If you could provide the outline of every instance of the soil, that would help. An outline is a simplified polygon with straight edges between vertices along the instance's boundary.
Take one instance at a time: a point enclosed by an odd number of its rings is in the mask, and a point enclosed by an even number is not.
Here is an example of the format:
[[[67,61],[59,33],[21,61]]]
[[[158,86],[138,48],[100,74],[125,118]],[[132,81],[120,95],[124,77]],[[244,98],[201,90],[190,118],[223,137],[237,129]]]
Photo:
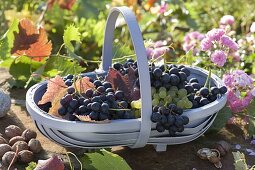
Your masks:
[[[249,156],[245,150],[245,148],[251,148],[255,149],[254,145],[250,145],[249,142],[244,139],[240,130],[233,126],[227,128],[225,127],[217,132],[209,130],[206,134],[194,141],[186,144],[170,146],[169,145],[166,152],[156,152],[153,146],[145,146],[144,148],[134,149],[126,147],[116,147],[112,148],[113,152],[123,157],[131,167],[132,169],[137,170],[143,169],[146,170],[167,170],[171,169],[184,170],[211,170],[216,169],[214,165],[205,160],[201,160],[195,153],[201,148],[213,148],[215,143],[220,140],[224,140],[230,143],[232,147],[230,152],[222,158],[222,170],[230,170],[234,169],[232,151],[236,151],[235,146],[236,144],[240,144],[243,149],[242,151],[246,154],[247,164],[251,165],[255,164],[255,156]],[[23,130],[27,128],[32,129],[36,131],[44,149],[41,153],[37,154],[35,160],[49,158],[52,154],[57,154],[65,160],[67,160],[65,154],[67,149],[51,141],[39,132],[25,108],[25,99],[26,89],[9,89],[7,81],[10,77],[8,71],[0,68],[0,87],[8,92],[12,99],[12,103],[11,109],[6,116],[0,119],[0,133],[4,134],[5,127],[12,124],[17,125],[23,129]],[[71,151],[79,155],[86,151],[84,150],[71,149]],[[16,164],[16,168],[19,170],[25,169],[25,165]],[[80,169],[77,164],[75,169]],[[66,170],[69,167],[67,163]]]

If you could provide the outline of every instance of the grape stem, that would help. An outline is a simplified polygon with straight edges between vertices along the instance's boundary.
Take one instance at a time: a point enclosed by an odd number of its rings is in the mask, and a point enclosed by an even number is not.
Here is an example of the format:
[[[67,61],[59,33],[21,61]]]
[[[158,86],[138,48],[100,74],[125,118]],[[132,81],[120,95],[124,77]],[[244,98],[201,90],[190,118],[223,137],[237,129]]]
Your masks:
[[[211,68],[209,68],[209,72],[205,83],[204,86],[204,87],[208,87],[210,91],[211,81]]]

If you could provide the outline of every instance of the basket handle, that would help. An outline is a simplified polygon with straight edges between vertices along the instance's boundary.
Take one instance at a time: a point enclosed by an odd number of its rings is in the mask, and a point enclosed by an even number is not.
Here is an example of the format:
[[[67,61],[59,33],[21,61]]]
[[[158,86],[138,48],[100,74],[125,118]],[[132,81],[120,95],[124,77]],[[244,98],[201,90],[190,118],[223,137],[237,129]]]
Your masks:
[[[137,61],[140,86],[141,102],[141,120],[140,133],[136,142],[132,147],[136,148],[145,146],[150,136],[151,128],[151,122],[150,118],[152,111],[151,95],[151,91],[149,71],[148,62],[145,49],[143,40],[142,35],[135,16],[131,10],[127,7],[116,7],[112,8],[108,17],[106,24],[102,56],[102,65],[104,70],[107,71],[112,63],[112,49],[113,45],[114,33],[116,21],[119,15],[122,14],[129,29],[135,53],[136,53]]]

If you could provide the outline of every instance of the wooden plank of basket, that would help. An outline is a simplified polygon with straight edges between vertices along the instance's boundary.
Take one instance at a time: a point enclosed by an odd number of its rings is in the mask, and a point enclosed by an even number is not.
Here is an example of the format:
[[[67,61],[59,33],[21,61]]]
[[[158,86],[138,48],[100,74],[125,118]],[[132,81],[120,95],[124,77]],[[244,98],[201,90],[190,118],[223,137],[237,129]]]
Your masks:
[[[104,70],[107,71],[112,64],[112,57],[113,55],[112,50],[113,46],[114,32],[116,21],[120,13],[124,18],[125,22],[126,22],[129,29],[135,53],[136,53],[140,85],[141,102],[142,106],[141,111],[141,120],[140,133],[135,144],[133,146],[134,148],[141,147],[145,146],[149,138],[151,129],[151,122],[150,117],[152,112],[151,93],[150,81],[149,72],[148,62],[145,49],[142,35],[135,16],[131,10],[127,7],[115,7],[111,9],[111,10],[107,20],[105,32],[103,48],[102,57],[102,65]]]

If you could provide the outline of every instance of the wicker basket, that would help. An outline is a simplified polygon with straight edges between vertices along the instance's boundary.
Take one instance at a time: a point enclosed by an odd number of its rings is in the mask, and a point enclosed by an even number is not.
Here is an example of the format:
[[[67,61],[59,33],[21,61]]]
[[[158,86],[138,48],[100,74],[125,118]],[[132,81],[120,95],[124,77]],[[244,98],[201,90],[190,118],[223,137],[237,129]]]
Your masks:
[[[140,82],[140,88],[142,103],[141,114],[141,118],[137,119],[124,119],[112,120],[111,123],[105,124],[98,124],[63,120],[59,118],[53,117],[42,110],[36,105],[46,90],[47,86],[47,81],[35,85],[28,90],[26,97],[26,107],[40,132],[50,139],[64,146],[69,147],[94,148],[98,148],[118,146],[128,146],[134,148],[142,147],[147,144],[151,144],[155,146],[157,151],[165,151],[167,145],[182,144],[194,140],[203,134],[212,124],[217,115],[218,111],[223,108],[226,103],[226,94],[209,104],[199,108],[195,109],[186,110],[183,114],[188,116],[190,121],[182,133],[178,133],[176,137],[168,137],[167,133],[160,133],[155,130],[155,124],[151,122],[150,117],[152,112],[151,101],[151,92],[148,63],[141,33],[135,17],[131,10],[126,7],[114,7],[111,11],[108,17],[105,33],[103,52],[103,70],[96,73],[94,72],[84,74],[92,78],[97,74],[105,75],[112,63],[112,51],[113,33],[115,28],[115,24],[120,12],[123,16],[129,29],[137,58],[138,69]],[[187,67],[191,73],[191,77],[196,77],[202,85],[205,82],[208,72],[203,69],[196,67]],[[212,74],[211,84],[219,87],[223,85],[222,81],[216,76]]]

